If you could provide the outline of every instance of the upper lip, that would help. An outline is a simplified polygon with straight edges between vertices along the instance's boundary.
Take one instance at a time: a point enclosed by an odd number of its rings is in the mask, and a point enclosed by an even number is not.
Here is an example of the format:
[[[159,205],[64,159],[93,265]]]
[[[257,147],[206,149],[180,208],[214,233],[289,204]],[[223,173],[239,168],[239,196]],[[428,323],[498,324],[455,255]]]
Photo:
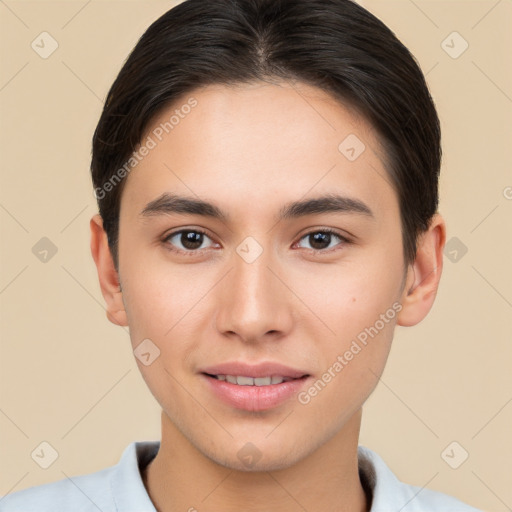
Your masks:
[[[282,364],[273,362],[263,362],[252,365],[237,361],[233,361],[203,368],[199,371],[212,375],[220,375],[245,376],[255,378],[259,377],[278,376],[293,378],[300,378],[309,374],[305,371],[298,369],[292,368]]]

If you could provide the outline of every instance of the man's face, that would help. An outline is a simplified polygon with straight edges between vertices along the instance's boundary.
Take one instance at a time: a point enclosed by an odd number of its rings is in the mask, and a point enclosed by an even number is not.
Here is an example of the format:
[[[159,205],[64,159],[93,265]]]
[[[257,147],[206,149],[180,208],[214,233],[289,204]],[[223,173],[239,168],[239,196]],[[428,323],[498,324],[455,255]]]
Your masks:
[[[133,349],[146,340],[147,366],[137,359],[142,375],[170,421],[198,451],[223,465],[244,469],[239,450],[260,457],[258,468],[277,469],[297,462],[350,426],[377,382],[387,358],[403,291],[404,266],[399,205],[383,164],[377,140],[370,126],[322,91],[302,84],[295,85],[258,83],[234,88],[214,86],[194,91],[160,114],[146,133],[156,143],[128,177],[120,202],[119,273]],[[225,219],[162,208],[163,201],[154,203],[165,194],[209,202],[227,215]],[[299,212],[297,207],[282,218],[278,216],[289,203],[316,199],[328,195],[350,199],[341,210]],[[241,376],[260,376],[259,386],[244,386],[252,381],[239,379],[236,384],[207,375],[227,362],[248,366],[226,370]],[[179,113],[167,135],[161,127],[178,108]],[[292,372],[297,379],[279,384],[276,378]],[[272,362],[288,367],[263,369],[254,366]],[[193,108],[181,108],[192,97],[198,102]]]

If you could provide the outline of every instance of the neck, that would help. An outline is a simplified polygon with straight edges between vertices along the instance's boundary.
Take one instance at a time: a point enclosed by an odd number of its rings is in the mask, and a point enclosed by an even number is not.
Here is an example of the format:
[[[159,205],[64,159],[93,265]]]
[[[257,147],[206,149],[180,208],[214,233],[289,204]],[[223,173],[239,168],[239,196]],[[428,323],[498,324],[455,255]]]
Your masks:
[[[367,512],[369,508],[368,499],[359,479],[357,449],[361,417],[360,409],[337,434],[309,455],[291,467],[274,471],[241,471],[222,466],[208,458],[186,439],[162,411],[162,439],[158,453],[143,473],[144,484],[158,512],[186,511],[235,512],[242,510],[261,512],[276,509],[286,512],[320,512]]]

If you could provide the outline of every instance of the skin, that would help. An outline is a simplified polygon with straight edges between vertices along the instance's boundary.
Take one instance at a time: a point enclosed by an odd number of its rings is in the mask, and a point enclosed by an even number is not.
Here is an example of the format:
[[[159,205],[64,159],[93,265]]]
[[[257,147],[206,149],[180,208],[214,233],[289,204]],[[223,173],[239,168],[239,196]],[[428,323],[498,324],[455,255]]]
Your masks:
[[[196,509],[212,511],[364,511],[370,508],[358,476],[357,449],[363,404],[376,386],[390,350],[395,325],[410,326],[424,319],[433,304],[441,274],[446,225],[439,214],[434,215],[429,230],[420,237],[416,259],[409,265],[404,265],[398,199],[388,179],[378,138],[369,123],[324,92],[304,84],[258,82],[235,87],[211,86],[194,91],[156,117],[146,135],[191,96],[199,103],[128,175],[120,207],[119,272],[115,269],[99,214],[91,219],[91,248],[110,321],[130,328],[132,348],[148,337],[161,351],[149,367],[136,360],[145,381],[162,408],[161,448],[143,476],[149,494],[159,512]],[[263,412],[242,411],[227,405],[212,394],[198,374],[200,367],[235,360],[247,362],[276,361],[307,371],[316,382],[360,334],[397,302],[402,310],[306,405],[294,398]],[[359,213],[321,213],[276,222],[276,214],[285,203],[333,192],[361,200],[373,211],[373,217]],[[178,214],[143,217],[140,212],[165,191],[214,202],[231,216],[228,222],[195,215]],[[184,228],[205,230],[208,235],[202,239],[202,253],[186,247],[180,235],[164,240],[170,233]],[[355,161],[349,161],[337,148],[349,134],[356,134],[367,148]],[[235,250],[250,235],[264,248],[261,256],[248,264]],[[249,470],[236,454],[249,442],[256,446],[262,458]],[[347,244],[334,235],[322,245],[308,235],[329,227],[352,242]],[[170,251],[172,247],[193,253],[185,255]]]

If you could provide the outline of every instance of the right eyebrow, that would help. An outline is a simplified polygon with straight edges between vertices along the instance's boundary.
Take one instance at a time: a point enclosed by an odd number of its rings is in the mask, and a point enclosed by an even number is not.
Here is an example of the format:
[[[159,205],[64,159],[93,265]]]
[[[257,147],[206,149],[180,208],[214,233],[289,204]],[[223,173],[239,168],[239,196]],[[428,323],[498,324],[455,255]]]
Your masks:
[[[203,200],[182,196],[167,193],[163,193],[161,196],[147,204],[140,214],[142,216],[169,215],[175,213],[197,215],[214,218],[225,222],[229,220],[229,215],[221,210],[220,208],[212,203]]]

